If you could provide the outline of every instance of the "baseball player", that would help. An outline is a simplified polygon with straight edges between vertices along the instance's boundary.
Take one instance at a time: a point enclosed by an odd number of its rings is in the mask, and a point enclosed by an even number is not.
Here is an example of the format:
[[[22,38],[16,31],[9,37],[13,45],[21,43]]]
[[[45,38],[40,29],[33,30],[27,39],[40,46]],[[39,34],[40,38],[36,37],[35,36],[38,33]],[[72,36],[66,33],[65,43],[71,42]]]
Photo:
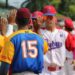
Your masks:
[[[40,11],[36,11],[32,13],[32,17],[33,27],[33,31],[39,34],[43,33],[43,31],[45,28],[45,26],[43,26],[43,13]]]
[[[36,75],[42,72],[43,64],[43,54],[48,50],[48,46],[46,42],[37,34],[33,32],[32,31],[27,29],[28,28],[28,24],[31,18],[31,14],[29,10],[26,8],[21,8],[17,11],[16,22],[18,26],[19,30],[15,32],[11,35],[10,35],[6,41],[5,42],[4,50],[3,51],[1,55],[0,61],[2,62],[0,69],[0,75],[7,75],[8,70],[9,70],[10,65],[11,63],[12,75]]]
[[[46,22],[45,20],[46,28],[46,29],[43,35],[42,35],[44,39],[48,42],[49,48],[49,49],[45,56],[44,57],[44,66],[43,73],[40,75],[65,75],[63,71],[65,59],[66,57],[66,47],[68,51],[69,49],[69,51],[73,49],[74,47],[75,49],[75,46],[72,38],[69,34],[69,33],[61,29],[58,29],[56,28],[55,19],[54,19],[56,14],[56,10],[55,10],[54,6],[50,5],[46,5],[48,6],[45,6],[43,10],[44,16],[46,16]]]
[[[70,52],[68,50],[66,54],[67,54],[66,58],[67,57],[65,64],[66,72],[65,70],[66,74],[67,75],[74,75],[73,72],[73,66],[72,62],[73,60],[73,56],[75,49]],[[65,23],[64,27],[65,25],[65,30],[69,32],[74,38],[75,41],[75,39],[74,35],[75,35],[74,33],[73,35],[74,27],[73,23],[71,19],[65,19],[64,23]],[[72,54],[72,52],[73,52],[73,53]]]
[[[1,53],[4,47],[4,42],[6,38],[5,36],[7,23],[7,19],[3,17],[1,17],[0,20],[0,56],[1,58]],[[0,65],[1,67],[1,63],[0,61]]]
[[[7,23],[7,19],[3,17],[1,17],[0,20],[0,53],[4,45],[4,41],[6,32]]]
[[[12,11],[11,9],[7,17],[8,21],[7,29],[6,34],[6,36],[8,36],[18,29],[16,23],[15,22],[16,14],[17,10],[16,9],[12,9]]]

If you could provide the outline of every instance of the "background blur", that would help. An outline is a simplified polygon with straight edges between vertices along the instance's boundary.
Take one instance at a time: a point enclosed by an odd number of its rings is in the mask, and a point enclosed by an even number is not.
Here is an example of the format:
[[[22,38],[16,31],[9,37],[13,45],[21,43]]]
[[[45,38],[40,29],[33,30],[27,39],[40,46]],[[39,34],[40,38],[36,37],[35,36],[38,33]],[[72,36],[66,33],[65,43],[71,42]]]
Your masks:
[[[72,18],[72,20],[75,20],[75,0],[0,0],[0,16],[5,16],[6,18],[8,14],[10,9],[12,9],[14,7],[18,9],[18,8],[22,7],[26,7],[30,9],[32,13],[33,12],[36,10],[42,10],[43,6],[48,5],[54,5],[56,8],[58,12],[57,17],[61,19],[65,19],[63,18],[68,17]]]

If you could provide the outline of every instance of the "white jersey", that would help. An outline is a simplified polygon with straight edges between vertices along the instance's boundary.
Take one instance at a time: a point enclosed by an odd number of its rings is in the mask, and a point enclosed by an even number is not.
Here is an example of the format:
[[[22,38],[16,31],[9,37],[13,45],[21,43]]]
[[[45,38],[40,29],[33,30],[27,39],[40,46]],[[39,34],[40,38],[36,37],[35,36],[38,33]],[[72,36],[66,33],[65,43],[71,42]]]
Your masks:
[[[6,37],[7,36],[8,36],[13,33],[13,25],[9,24],[7,27]]]
[[[44,63],[46,69],[46,67],[47,67],[52,63],[54,63],[59,66],[64,66],[65,59],[66,57],[66,53],[65,42],[68,35],[68,32],[65,31],[60,29],[56,29],[52,32],[48,31],[49,30],[44,30],[43,37],[48,43],[49,47],[49,49],[45,56],[44,55],[44,59],[45,65]]]

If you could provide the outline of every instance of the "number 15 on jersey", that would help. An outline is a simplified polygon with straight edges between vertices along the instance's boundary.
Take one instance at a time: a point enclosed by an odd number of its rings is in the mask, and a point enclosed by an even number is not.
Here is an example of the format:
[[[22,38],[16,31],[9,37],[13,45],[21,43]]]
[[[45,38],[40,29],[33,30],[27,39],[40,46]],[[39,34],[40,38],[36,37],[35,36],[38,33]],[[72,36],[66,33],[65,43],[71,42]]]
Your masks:
[[[25,58],[29,57],[32,58],[36,58],[38,54],[37,44],[37,40],[27,40],[25,41],[26,40],[22,41],[21,45],[22,49],[22,54],[24,59]]]

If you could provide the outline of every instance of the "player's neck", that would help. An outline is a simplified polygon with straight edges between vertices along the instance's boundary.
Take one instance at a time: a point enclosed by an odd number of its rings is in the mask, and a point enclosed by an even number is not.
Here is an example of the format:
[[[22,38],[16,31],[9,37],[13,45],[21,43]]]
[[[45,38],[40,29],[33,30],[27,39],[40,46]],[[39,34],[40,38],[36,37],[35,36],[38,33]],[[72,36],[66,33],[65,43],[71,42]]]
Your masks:
[[[18,30],[28,30],[28,26],[24,26],[26,27],[18,27]]]

